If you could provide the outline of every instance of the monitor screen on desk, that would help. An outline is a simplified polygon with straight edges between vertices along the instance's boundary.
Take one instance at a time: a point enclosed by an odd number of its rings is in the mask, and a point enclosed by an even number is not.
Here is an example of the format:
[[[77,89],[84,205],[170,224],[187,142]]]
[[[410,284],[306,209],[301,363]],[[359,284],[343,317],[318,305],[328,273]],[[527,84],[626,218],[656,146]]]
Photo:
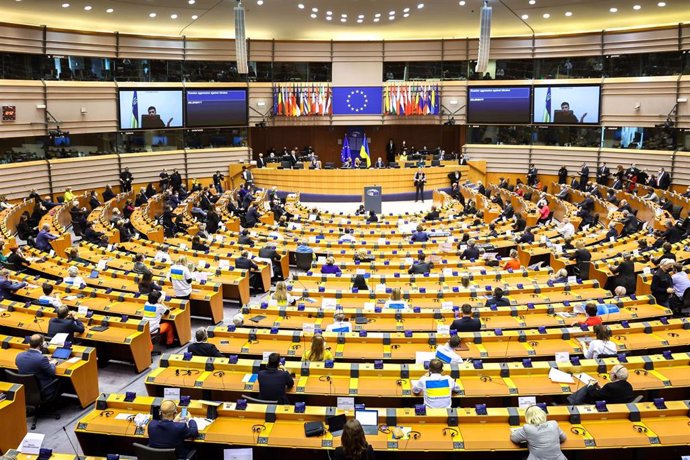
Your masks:
[[[362,426],[374,426],[378,425],[378,410],[355,410],[355,417],[358,422],[359,421]]]

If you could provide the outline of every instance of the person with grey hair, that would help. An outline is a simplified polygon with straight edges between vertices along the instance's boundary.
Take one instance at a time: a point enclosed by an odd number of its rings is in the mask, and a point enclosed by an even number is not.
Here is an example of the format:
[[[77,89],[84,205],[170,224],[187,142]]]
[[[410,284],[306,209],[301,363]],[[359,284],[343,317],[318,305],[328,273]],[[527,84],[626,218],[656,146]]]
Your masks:
[[[669,299],[670,295],[674,293],[672,278],[669,272],[670,272],[674,264],[673,259],[664,259],[660,261],[659,266],[652,277],[651,288],[651,292],[658,304],[663,306],[668,307]]]
[[[79,275],[79,270],[77,266],[70,266],[68,269],[68,276],[63,278],[63,280],[67,285],[75,287],[81,287],[86,285],[83,279]]]
[[[187,351],[194,356],[213,357],[223,358],[224,356],[213,343],[208,343],[208,333],[206,328],[198,328],[195,333],[195,342],[188,346]]]
[[[52,247],[50,243],[52,241],[58,239],[58,237],[50,232],[50,224],[43,224],[35,239],[35,244],[37,249],[47,252],[51,251]]]
[[[342,311],[336,311],[333,316],[333,323],[327,326],[326,331],[339,333],[340,332],[351,332],[352,328],[351,324],[347,319],[345,315]]]
[[[239,327],[243,326],[244,322],[244,316],[242,313],[238,313],[234,315],[232,319],[233,324],[237,327]]]
[[[587,387],[587,394],[589,402],[601,401],[605,401],[609,404],[623,404],[631,402],[634,398],[633,386],[628,381],[629,372],[626,367],[621,364],[616,364],[611,369],[609,373],[609,382],[602,387],[595,381],[590,382]]]
[[[561,451],[560,446],[567,439],[565,433],[561,430],[556,421],[547,421],[546,413],[539,406],[531,405],[525,411],[525,425],[519,428],[512,429],[510,437],[512,442],[517,444],[526,443],[529,451],[528,460],[568,460]]]

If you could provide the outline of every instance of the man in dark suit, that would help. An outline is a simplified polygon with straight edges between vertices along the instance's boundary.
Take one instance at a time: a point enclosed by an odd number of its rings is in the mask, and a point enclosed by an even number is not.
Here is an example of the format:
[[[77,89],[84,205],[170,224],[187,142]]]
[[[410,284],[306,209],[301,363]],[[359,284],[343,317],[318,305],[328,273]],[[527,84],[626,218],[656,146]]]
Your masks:
[[[610,171],[605,162],[604,161],[597,171],[597,175],[596,180],[598,184],[603,185],[607,185],[609,177],[610,177]]]
[[[55,371],[56,361],[49,358],[43,354],[44,339],[42,335],[38,334],[34,334],[30,338],[28,350],[18,354],[15,359],[15,364],[19,373],[35,375],[41,390],[43,398],[49,398],[55,395],[59,386],[56,382]]]
[[[170,177],[170,183],[173,190],[174,191],[179,191],[182,184],[182,179],[181,175],[177,169],[173,169],[173,172]]]
[[[293,149],[288,157],[287,161],[290,161],[291,165],[293,168],[298,161],[298,159],[296,156],[296,151]]]
[[[160,420],[152,420],[148,426],[149,447],[163,449],[175,449],[176,458],[185,458],[191,449],[184,445],[187,438],[195,438],[199,435],[196,421],[184,419],[177,415],[177,405],[172,400],[165,400],[161,402],[160,411]]]
[[[390,162],[395,162],[396,148],[395,144],[392,138],[390,138],[386,146],[386,150],[387,160],[390,164]]]
[[[384,162],[383,162],[381,157],[378,157],[378,158],[374,165],[372,166],[376,169],[383,169],[386,167]]]
[[[525,228],[522,234],[517,240],[516,243],[521,244],[525,243],[529,244],[534,242],[535,238],[534,234],[532,232],[530,227],[525,227]]]
[[[48,331],[48,336],[54,336],[60,333],[64,333],[68,334],[66,341],[74,342],[74,333],[83,333],[85,329],[83,323],[77,319],[73,312],[70,312],[68,307],[65,304],[57,308],[57,317],[51,318],[49,322]]]
[[[462,176],[461,172],[456,170],[456,171],[449,173],[448,176],[450,183],[450,184],[452,188],[453,184],[458,184]]]
[[[257,208],[255,204],[251,204],[247,210],[245,219],[246,227],[250,228],[254,226],[258,223],[260,219],[260,215]]]
[[[280,363],[280,355],[277,353],[271,353],[268,358],[266,369],[259,371],[258,378],[260,389],[259,398],[265,400],[277,401],[282,404],[290,404],[285,392],[294,386],[294,381],[292,375],[286,371]]]
[[[20,282],[15,282],[11,281],[10,277],[10,273],[8,269],[3,268],[0,272],[0,300],[7,298],[13,298],[14,292],[26,286],[27,282],[24,281]],[[13,259],[9,263],[14,263]],[[13,251],[13,254],[16,254],[16,251]],[[10,257],[13,255],[11,253]]]
[[[425,216],[424,220],[427,221],[432,221],[439,220],[440,218],[440,214],[436,206],[432,206],[429,213]]]
[[[566,167],[567,166],[561,166],[561,167],[558,172],[558,183],[561,184],[566,184],[568,175],[568,171]]]
[[[167,169],[163,169],[159,175],[160,179],[159,182],[160,190],[162,191],[166,190],[170,182],[170,177],[166,170]]]
[[[478,194],[485,195],[486,191],[486,189],[482,182],[478,182],[476,190]]]
[[[205,328],[198,328],[195,334],[196,341],[188,346],[187,351],[194,356],[213,357],[217,357],[221,358],[225,356],[219,351],[215,345],[207,342],[208,338],[208,334]]]
[[[587,388],[587,398],[592,404],[596,401],[606,401],[607,404],[618,404],[629,403],[634,399],[633,386],[627,381],[628,377],[628,370],[621,364],[616,364],[611,370],[609,376],[610,382],[601,387],[596,383],[590,384]]]
[[[281,257],[276,250],[276,246],[275,243],[269,242],[263,247],[259,251],[259,257],[271,260],[273,268],[273,275],[276,277],[283,278],[281,263]]]
[[[480,254],[479,249],[475,247],[476,243],[474,239],[469,239],[467,242],[467,246],[464,250],[461,255],[461,260],[477,260]]]
[[[639,226],[638,221],[635,215],[630,212],[626,209],[627,210],[623,210],[623,214],[622,221],[623,227],[621,233],[621,238],[632,234],[636,232]]]
[[[510,306],[510,301],[503,297],[504,291],[498,287],[494,289],[492,297],[486,300],[485,307],[496,306]]]
[[[426,182],[426,176],[421,166],[415,174],[414,179],[414,183],[416,191],[415,192],[415,202],[417,202],[420,198],[423,203],[424,201],[424,189]]]
[[[671,178],[669,173],[662,167],[657,175],[656,182],[657,187],[663,190],[668,190],[671,183]]]
[[[262,168],[266,167],[266,162],[263,156],[263,153],[259,153],[259,156],[256,163],[257,168]]]
[[[538,171],[534,164],[530,163],[526,178],[527,180],[527,185],[530,186],[534,186],[536,183],[537,179]]]
[[[132,188],[133,176],[130,172],[128,166],[120,173],[120,177],[119,179],[121,187],[121,192],[129,192]]]
[[[653,247],[657,248],[661,247],[665,243],[675,244],[682,240],[682,233],[680,229],[676,227],[672,221],[669,220],[664,223],[665,230],[659,234],[659,236],[655,242]]]
[[[253,261],[249,257],[249,253],[247,250],[243,250],[238,258],[236,259],[235,264],[236,268],[248,270],[250,274],[250,286],[257,288],[260,281],[259,272],[259,266]]]
[[[461,308],[462,316],[454,320],[449,328],[458,332],[476,332],[481,330],[481,323],[480,319],[472,317],[472,306],[468,304],[464,304]]]
[[[433,267],[433,263],[426,261],[425,253],[418,253],[418,260],[408,269],[408,274],[428,274]]]
[[[579,184],[580,190],[584,190],[589,179],[589,168],[586,163],[583,162],[580,172],[580,177]]]

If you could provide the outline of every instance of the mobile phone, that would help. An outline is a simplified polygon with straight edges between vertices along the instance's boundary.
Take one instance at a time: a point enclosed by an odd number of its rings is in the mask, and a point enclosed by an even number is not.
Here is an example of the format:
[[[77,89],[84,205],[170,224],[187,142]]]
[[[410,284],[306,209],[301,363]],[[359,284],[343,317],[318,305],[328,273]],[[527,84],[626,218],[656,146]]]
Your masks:
[[[188,416],[188,408],[185,406],[183,406],[181,410],[181,415],[180,413],[181,418],[187,418]]]

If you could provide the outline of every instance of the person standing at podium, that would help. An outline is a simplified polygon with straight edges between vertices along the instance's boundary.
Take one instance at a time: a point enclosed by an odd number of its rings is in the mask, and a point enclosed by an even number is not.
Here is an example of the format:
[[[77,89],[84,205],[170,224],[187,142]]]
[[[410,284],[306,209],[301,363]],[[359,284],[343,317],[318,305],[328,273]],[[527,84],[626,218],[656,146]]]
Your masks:
[[[426,177],[425,173],[422,168],[419,168],[414,177],[414,183],[416,191],[415,192],[415,202],[419,201],[420,197],[422,202],[424,202],[424,188],[426,181]]]

